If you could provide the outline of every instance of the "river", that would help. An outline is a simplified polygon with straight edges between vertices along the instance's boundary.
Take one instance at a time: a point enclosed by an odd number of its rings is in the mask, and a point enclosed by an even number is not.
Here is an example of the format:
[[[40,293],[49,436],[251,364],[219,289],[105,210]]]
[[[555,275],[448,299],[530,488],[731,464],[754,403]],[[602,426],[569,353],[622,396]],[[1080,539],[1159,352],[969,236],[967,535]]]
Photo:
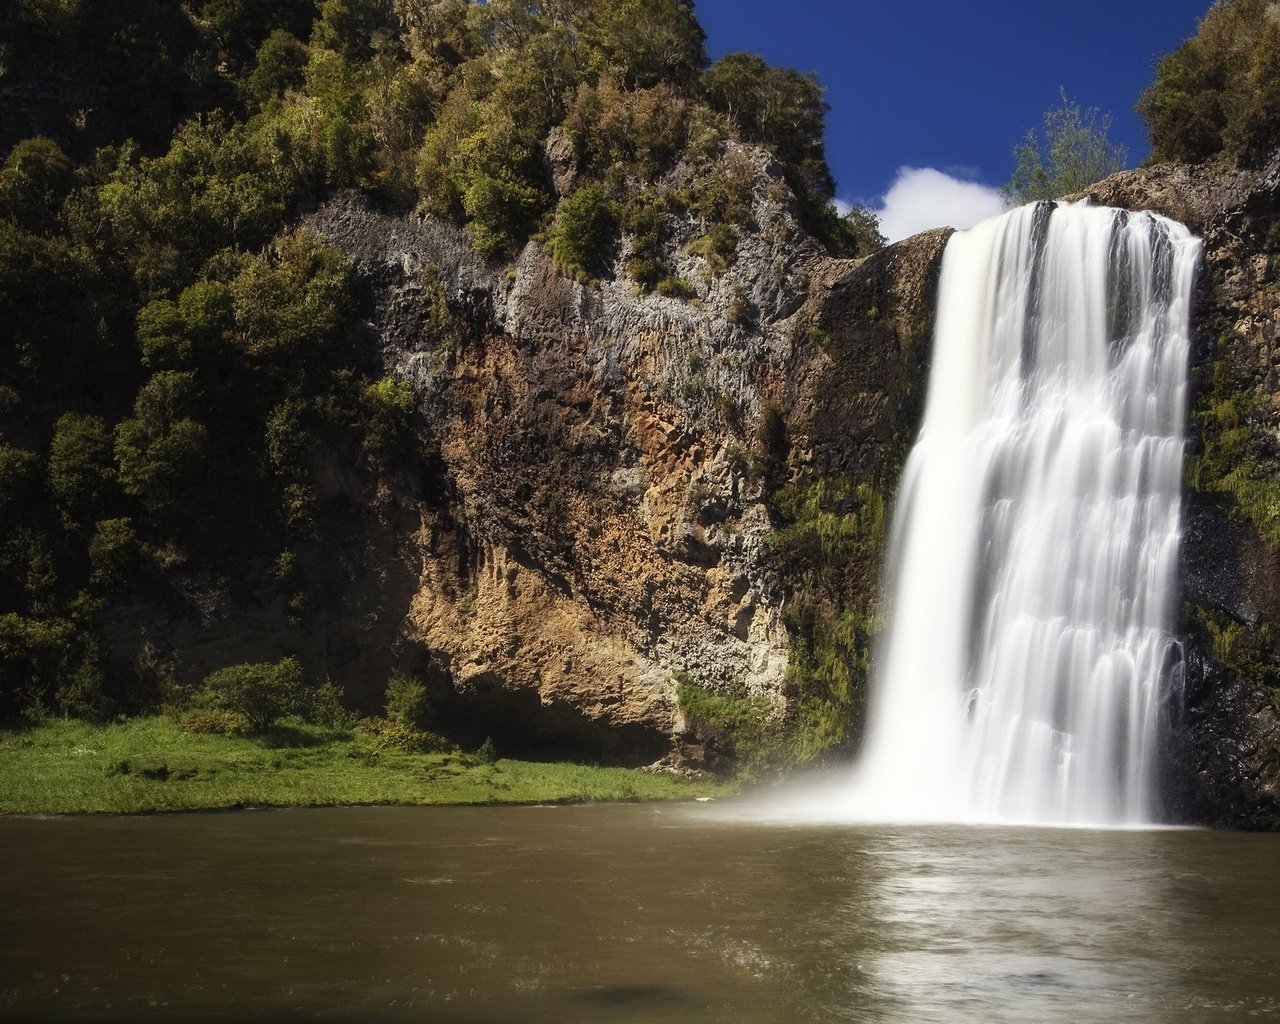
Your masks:
[[[7,895],[0,905],[0,1018],[8,1020],[272,1021],[286,1019],[534,1024],[542,1022],[1019,1022],[1046,1021],[1209,1022],[1280,1016],[1280,848],[1275,837],[1190,830],[1096,831],[1083,829],[778,825],[729,820],[709,805],[611,805],[525,808],[351,808],[128,817],[0,818]]]

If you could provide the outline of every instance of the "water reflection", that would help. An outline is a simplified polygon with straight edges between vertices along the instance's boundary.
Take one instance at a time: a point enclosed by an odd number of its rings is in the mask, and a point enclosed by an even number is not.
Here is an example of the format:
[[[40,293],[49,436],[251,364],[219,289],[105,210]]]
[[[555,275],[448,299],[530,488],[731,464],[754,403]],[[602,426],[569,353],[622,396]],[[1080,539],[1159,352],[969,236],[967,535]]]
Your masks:
[[[1140,832],[845,826],[724,821],[699,808],[637,806],[545,809],[365,809],[132,819],[0,819],[0,837],[19,895],[0,905],[0,1018],[203,1020],[302,1018],[463,1022],[737,1022],[1100,1021],[1203,1022],[1280,1013],[1280,949],[1273,839],[1198,832]]]
[[[1157,874],[1115,868],[1144,858],[1154,834],[937,829],[881,833],[872,841],[881,876],[867,908],[890,938],[873,958],[874,986],[902,1020],[944,1019],[1010,1020],[1113,1019],[1120,1006],[1130,1015],[1167,985],[1167,969],[1148,939],[1173,929],[1176,910],[1162,895]]]

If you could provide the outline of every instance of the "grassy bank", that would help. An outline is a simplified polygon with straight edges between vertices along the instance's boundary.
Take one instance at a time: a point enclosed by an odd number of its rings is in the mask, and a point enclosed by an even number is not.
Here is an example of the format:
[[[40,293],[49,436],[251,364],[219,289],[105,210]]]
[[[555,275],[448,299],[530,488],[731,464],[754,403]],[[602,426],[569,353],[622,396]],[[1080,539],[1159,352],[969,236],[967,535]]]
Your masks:
[[[315,806],[361,804],[424,805],[682,799],[726,794],[723,784],[687,781],[637,770],[499,759],[491,763],[467,754],[411,753],[379,745],[376,739],[357,732],[302,725],[285,726],[263,737],[188,733],[170,719],[154,716],[100,727],[77,721],[54,721],[25,731],[0,733],[0,813],[132,813],[227,808],[239,806]]]

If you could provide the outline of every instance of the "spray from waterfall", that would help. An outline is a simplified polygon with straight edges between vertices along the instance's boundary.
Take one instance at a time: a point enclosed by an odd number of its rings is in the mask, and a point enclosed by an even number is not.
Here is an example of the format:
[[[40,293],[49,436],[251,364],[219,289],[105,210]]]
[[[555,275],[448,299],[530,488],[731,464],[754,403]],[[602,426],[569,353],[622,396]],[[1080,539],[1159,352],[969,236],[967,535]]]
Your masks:
[[[922,428],[904,469],[887,570],[887,628],[881,643],[863,760],[837,814],[891,820],[1136,824],[1152,820],[1160,705],[1179,660],[1170,627],[1176,584],[1190,299],[1199,243],[1183,226],[1158,216],[1079,204],[1038,203],[952,236],[943,257],[933,361]]]

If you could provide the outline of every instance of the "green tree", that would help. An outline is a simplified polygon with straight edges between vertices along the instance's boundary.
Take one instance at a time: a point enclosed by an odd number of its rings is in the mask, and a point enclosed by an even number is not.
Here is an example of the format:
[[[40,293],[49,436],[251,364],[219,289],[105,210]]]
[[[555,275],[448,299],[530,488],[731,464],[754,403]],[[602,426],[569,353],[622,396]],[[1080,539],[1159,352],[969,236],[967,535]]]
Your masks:
[[[293,658],[286,658],[276,663],[246,663],[230,666],[211,673],[202,683],[202,692],[212,707],[242,715],[253,733],[266,732],[282,719],[298,710],[304,699],[300,664]]]
[[[352,300],[349,290],[350,265],[343,255],[304,230],[282,235],[271,247],[248,262],[231,286],[238,342],[250,357],[286,370],[310,371],[331,365],[335,347],[343,331]]]
[[[208,440],[207,428],[186,414],[194,401],[194,376],[190,373],[166,370],[156,373],[140,391],[134,406],[134,417],[120,422],[115,431],[115,454],[121,484],[126,494],[139,498],[156,511],[175,510],[196,488],[204,477]]]
[[[19,716],[34,718],[48,710],[48,700],[69,673],[72,643],[70,623],[63,619],[32,619],[15,613],[2,613],[0,617],[0,721],[9,721]]]
[[[6,215],[33,232],[46,232],[54,228],[56,214],[75,183],[73,166],[59,146],[48,137],[36,137],[19,142],[10,152],[0,171],[0,215]]]
[[[413,389],[407,381],[392,376],[363,385],[360,396],[365,430],[364,449],[376,458],[383,459],[410,436],[411,418],[416,404]]]
[[[389,32],[393,23],[393,5],[391,0],[321,0],[319,7],[320,16],[315,23],[312,36],[313,44],[336,51],[351,60],[367,60],[373,55],[376,36]]]
[[[307,56],[306,48],[295,36],[283,29],[274,29],[258,49],[256,66],[245,82],[245,92],[259,104],[264,104],[284,94],[287,89],[297,89],[303,85]]]
[[[1127,153],[1124,147],[1110,142],[1108,135],[1111,125],[1111,116],[1100,114],[1096,107],[1083,110],[1061,91],[1061,105],[1046,112],[1041,134],[1029,129],[1025,138],[1013,150],[1016,165],[1012,176],[1001,190],[1009,200],[1018,204],[1057,197],[1081,191],[1126,166]]]
[[[882,248],[885,244],[886,240],[880,229],[878,218],[874,210],[866,206],[855,204],[846,213],[839,215],[832,233],[837,242],[833,247],[836,254],[847,257],[863,256]]]
[[[114,478],[111,434],[100,417],[75,413],[65,413],[57,420],[51,445],[48,473],[50,490],[63,520],[68,526],[81,525],[101,518]]]
[[[584,26],[588,41],[598,49],[606,72],[618,78],[626,88],[645,88],[665,82],[686,86],[691,84],[706,63],[705,35],[688,0],[601,0],[593,6],[592,14]]]
[[[558,266],[568,274],[584,280],[599,276],[607,271],[618,228],[618,217],[614,206],[600,187],[588,183],[561,202],[553,229],[546,239],[546,248]]]
[[[422,683],[398,671],[391,673],[385,692],[385,709],[387,718],[391,721],[407,727],[418,728],[423,726],[430,709],[430,704],[426,688]]]

